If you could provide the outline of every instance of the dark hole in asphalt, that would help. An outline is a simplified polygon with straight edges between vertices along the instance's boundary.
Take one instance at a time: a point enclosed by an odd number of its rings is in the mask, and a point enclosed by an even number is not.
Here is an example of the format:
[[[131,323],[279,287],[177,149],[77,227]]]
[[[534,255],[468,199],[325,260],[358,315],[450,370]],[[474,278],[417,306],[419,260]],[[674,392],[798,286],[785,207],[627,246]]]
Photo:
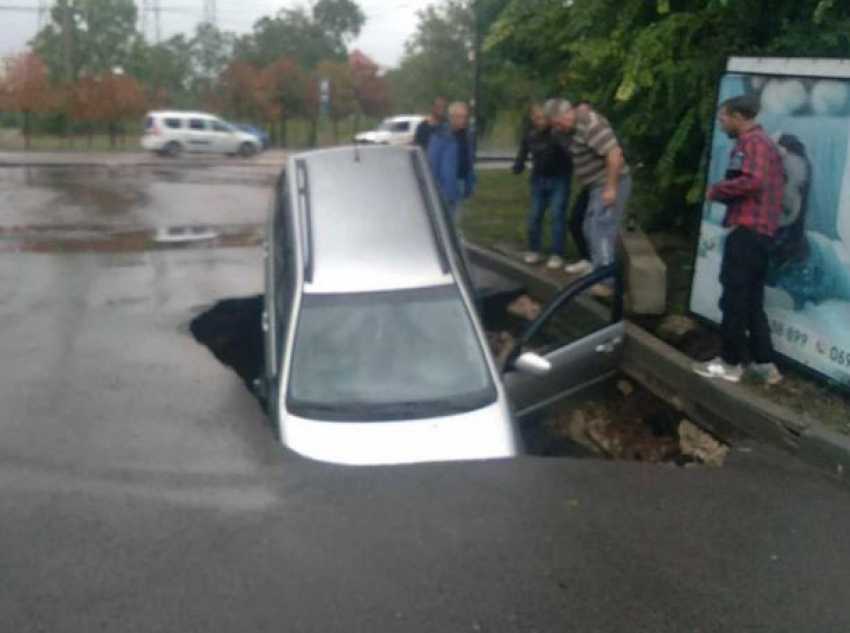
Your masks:
[[[601,390],[590,399],[523,421],[520,430],[528,454],[545,457],[588,457],[680,465],[722,465],[728,450],[727,446],[687,420],[665,403],[625,378],[615,384]],[[233,370],[265,409],[265,403],[260,385],[264,364],[264,349],[262,325],[263,296],[223,299],[192,320],[189,328],[197,342],[207,347],[219,362]]]

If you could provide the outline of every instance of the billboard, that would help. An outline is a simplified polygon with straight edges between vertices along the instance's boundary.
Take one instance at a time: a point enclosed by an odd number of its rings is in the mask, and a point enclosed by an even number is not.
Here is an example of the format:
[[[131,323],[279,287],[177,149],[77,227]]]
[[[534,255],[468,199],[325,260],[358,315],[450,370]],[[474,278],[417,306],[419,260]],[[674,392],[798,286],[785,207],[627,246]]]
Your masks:
[[[786,180],[780,231],[772,249],[765,303],[776,352],[850,388],[850,159],[850,60],[731,58],[720,84],[718,103],[738,95],[755,95],[761,100],[760,124],[776,141],[782,153]],[[691,312],[719,324],[721,320],[719,276],[726,232],[722,225],[726,207],[718,202],[704,203],[690,304]],[[716,124],[711,146],[709,183],[723,178],[732,142]]]

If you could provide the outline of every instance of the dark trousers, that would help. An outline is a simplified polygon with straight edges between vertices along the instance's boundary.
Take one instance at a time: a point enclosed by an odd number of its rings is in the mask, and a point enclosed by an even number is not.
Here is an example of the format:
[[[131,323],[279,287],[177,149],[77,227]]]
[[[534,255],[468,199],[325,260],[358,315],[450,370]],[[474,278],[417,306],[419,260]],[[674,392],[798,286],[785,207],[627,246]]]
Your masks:
[[[550,255],[563,256],[566,237],[566,208],[569,196],[570,182],[566,177],[546,177],[533,174],[530,181],[531,187],[530,205],[527,223],[528,250],[534,252],[541,252],[542,229],[544,217],[547,209],[551,210],[552,224],[552,229]]]
[[[581,259],[589,261],[591,259],[589,246],[584,231],[584,224],[590,198],[590,188],[585,185],[578,196],[573,207],[569,222],[569,229]]]
[[[771,238],[744,227],[737,227],[727,236],[720,278],[723,289],[720,305],[723,314],[722,325],[722,358],[728,364],[737,365],[744,361],[747,348],[752,361],[758,363],[772,363],[774,354],[769,324],[764,309],[764,296]]]

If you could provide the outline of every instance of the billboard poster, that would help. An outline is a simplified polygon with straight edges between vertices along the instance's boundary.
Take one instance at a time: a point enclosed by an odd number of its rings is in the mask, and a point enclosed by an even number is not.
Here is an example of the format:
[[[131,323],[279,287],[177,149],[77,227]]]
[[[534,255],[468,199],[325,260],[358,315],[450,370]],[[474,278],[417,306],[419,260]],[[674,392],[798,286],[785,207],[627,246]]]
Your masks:
[[[731,58],[720,86],[718,103],[741,94],[759,97],[761,108],[759,122],[777,143],[782,153],[786,179],[780,232],[772,249],[765,303],[777,352],[846,387],[850,385],[850,60]],[[721,320],[719,272],[727,230],[721,226],[726,207],[718,202],[704,203],[690,305],[692,312],[718,324]],[[716,124],[712,141],[709,183],[722,179],[733,143]]]

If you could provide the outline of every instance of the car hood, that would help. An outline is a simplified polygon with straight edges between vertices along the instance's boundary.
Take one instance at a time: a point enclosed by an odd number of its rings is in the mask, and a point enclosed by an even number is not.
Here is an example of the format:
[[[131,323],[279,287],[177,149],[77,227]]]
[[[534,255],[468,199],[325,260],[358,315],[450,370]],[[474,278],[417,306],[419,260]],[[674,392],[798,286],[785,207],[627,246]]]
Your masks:
[[[305,457],[320,461],[351,465],[379,465],[493,459],[515,457],[518,453],[519,442],[507,405],[500,399],[494,404],[468,413],[431,419],[387,422],[332,422],[309,420],[290,415],[285,416],[281,422],[281,439],[286,446]]]

